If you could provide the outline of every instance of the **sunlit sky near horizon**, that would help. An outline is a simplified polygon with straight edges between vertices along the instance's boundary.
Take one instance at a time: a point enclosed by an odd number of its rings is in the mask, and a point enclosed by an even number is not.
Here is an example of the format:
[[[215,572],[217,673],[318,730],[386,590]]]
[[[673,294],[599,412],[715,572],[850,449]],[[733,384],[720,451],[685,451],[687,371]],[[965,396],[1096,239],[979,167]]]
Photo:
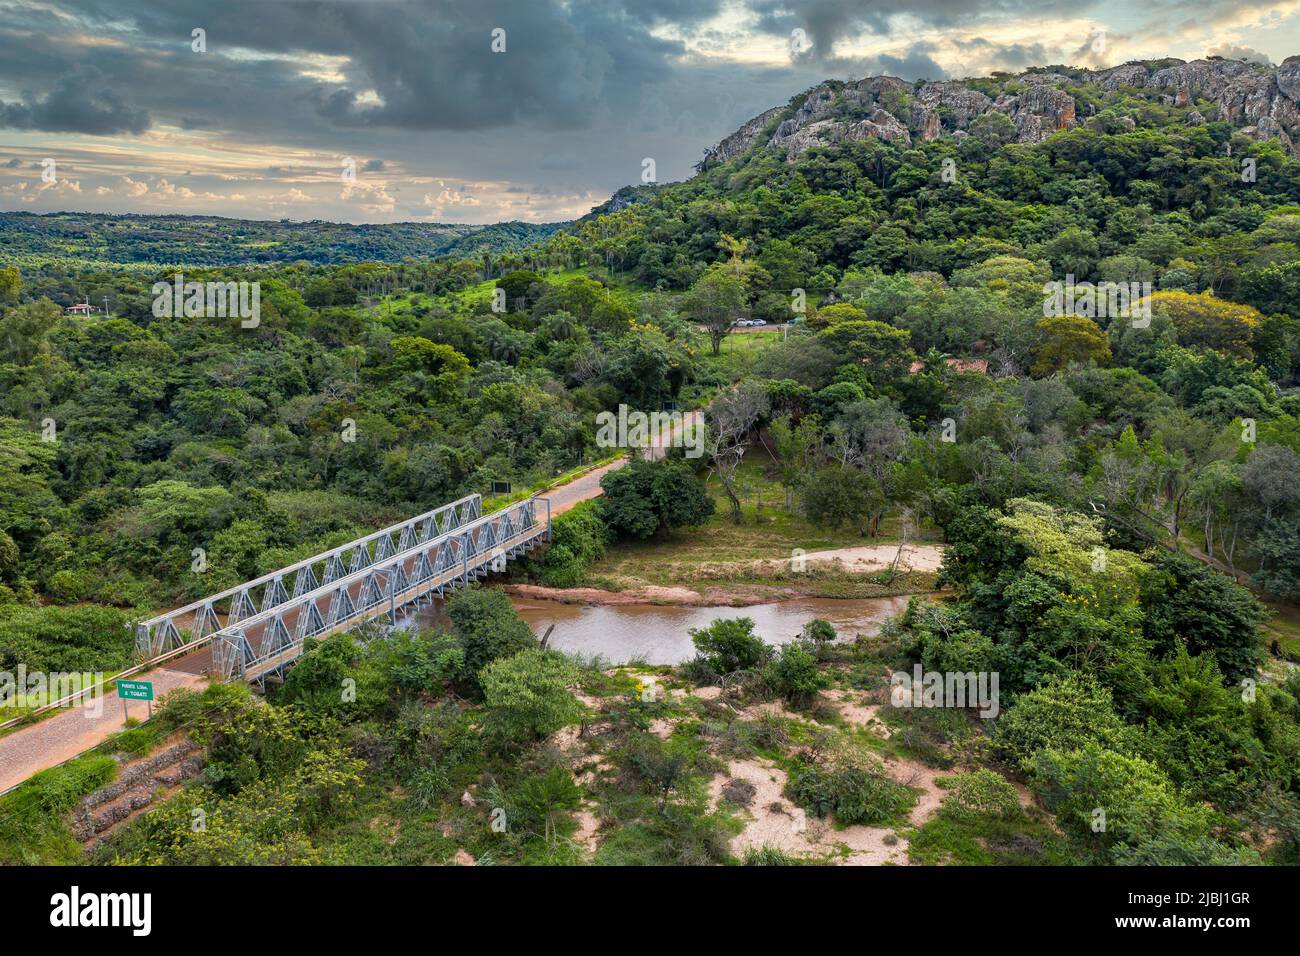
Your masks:
[[[660,182],[686,178],[704,149],[751,117],[824,79],[887,73],[907,79],[956,78],[1055,63],[1099,67],[1168,55],[1191,60],[1209,53],[1275,63],[1300,52],[1300,1],[1183,3],[1070,0],[482,0],[451,2],[404,0],[0,0],[0,210],[193,213],[262,219],[461,222],[556,221],[583,215],[621,186],[640,180],[643,157],[654,158]],[[43,159],[55,160],[56,182],[42,181]],[[792,52],[793,30],[804,30],[806,50]],[[491,50],[495,29],[505,30],[505,52]],[[206,50],[194,51],[194,30],[204,30]],[[354,181],[343,180],[348,157],[357,168]]]

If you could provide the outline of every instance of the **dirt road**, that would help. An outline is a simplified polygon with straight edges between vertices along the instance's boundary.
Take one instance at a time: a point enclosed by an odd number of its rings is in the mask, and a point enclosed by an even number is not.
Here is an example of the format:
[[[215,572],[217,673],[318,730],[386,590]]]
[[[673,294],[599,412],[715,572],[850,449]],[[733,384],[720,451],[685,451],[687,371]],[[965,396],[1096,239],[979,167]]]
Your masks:
[[[21,782],[40,770],[46,769],[84,752],[125,727],[122,704],[114,695],[59,713],[0,738],[0,793]],[[198,674],[157,668],[145,675],[154,684],[156,700],[177,687],[202,688],[207,680]],[[129,716],[144,721],[148,704],[136,701],[129,704]]]
[[[552,518],[563,513],[583,501],[598,497],[602,492],[600,481],[606,474],[624,467],[630,459],[625,457],[578,477],[566,484],[538,496],[550,500]],[[686,428],[702,427],[700,411],[684,412],[679,422],[672,430],[666,443],[650,447],[648,457],[655,461],[664,456],[667,446],[679,439]]]

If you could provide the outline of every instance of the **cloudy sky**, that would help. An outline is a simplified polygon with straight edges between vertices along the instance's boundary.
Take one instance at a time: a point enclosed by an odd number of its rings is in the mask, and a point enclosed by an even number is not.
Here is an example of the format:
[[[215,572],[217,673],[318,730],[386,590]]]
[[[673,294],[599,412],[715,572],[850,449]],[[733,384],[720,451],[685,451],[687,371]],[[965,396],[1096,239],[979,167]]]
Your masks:
[[[0,210],[201,213],[264,219],[452,222],[551,221],[581,216],[622,185],[640,180],[643,158],[654,158],[659,182],[685,178],[704,149],[750,117],[827,77],[848,78],[884,72],[910,79],[960,77],[1047,63],[1110,66],[1132,58],[1217,54],[1277,62],[1300,51],[1300,0],[1142,0],[625,0],[0,0]]]

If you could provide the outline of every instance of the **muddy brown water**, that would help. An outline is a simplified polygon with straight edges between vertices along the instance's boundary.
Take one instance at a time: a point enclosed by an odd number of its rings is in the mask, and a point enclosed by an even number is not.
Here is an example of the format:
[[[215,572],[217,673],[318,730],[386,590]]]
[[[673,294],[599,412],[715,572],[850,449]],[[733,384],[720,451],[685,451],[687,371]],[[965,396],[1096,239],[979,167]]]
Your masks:
[[[755,630],[766,642],[780,646],[797,636],[807,622],[820,617],[833,625],[841,638],[850,639],[859,634],[876,634],[884,620],[906,610],[907,596],[865,599],[801,599],[741,607],[690,607],[631,604],[607,606],[572,605],[549,601],[514,599],[515,608],[540,638],[554,624],[549,647],[588,658],[598,656],[614,666],[636,660],[651,664],[679,664],[695,656],[690,629],[706,627],[715,619],[748,617],[755,622]],[[420,627],[438,627],[447,624],[436,610],[421,611],[417,619]]]

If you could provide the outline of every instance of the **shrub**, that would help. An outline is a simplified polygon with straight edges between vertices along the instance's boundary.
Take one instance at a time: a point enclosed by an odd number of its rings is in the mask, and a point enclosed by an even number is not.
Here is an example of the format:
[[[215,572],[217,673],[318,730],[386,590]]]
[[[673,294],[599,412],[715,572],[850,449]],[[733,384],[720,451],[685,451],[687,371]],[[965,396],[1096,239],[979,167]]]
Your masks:
[[[1019,697],[998,723],[995,743],[1000,751],[1018,765],[1026,767],[1036,753],[1048,747],[1069,751],[1094,741],[1118,752],[1131,753],[1137,749],[1138,734],[1115,714],[1110,691],[1084,676],[1068,676],[1047,684]]]
[[[768,664],[764,672],[765,683],[776,693],[783,697],[794,706],[806,706],[821,689],[830,685],[829,677],[819,671],[815,647],[811,642],[799,640],[788,643],[781,650],[778,656]]]
[[[604,555],[609,531],[600,516],[596,502],[585,502],[554,519],[552,523],[552,540],[540,562],[540,579],[546,586],[566,588],[580,584],[588,566]]]
[[[643,819],[616,828],[602,844],[593,861],[599,865],[644,866],[699,866],[720,864],[730,861],[729,843],[732,833],[726,820],[719,815],[707,813],[707,808],[696,803],[686,804],[673,803]]]
[[[1261,653],[1257,630],[1264,619],[1264,609],[1250,592],[1225,575],[1184,554],[1154,552],[1147,558],[1156,570],[1144,579],[1142,598],[1144,632],[1152,640],[1156,653],[1170,653],[1178,641],[1184,642],[1190,654],[1198,654],[1208,650],[1214,653],[1227,683],[1236,685],[1242,678],[1254,676]]]
[[[722,796],[729,802],[741,806],[750,806],[756,793],[756,788],[753,783],[742,778],[728,780],[722,790]]]
[[[569,683],[576,679],[576,670],[559,654],[532,648],[489,664],[481,673],[484,701],[484,727],[506,746],[538,739],[581,719],[586,709],[568,689]]]
[[[674,742],[667,742],[647,733],[639,733],[629,744],[625,753],[626,763],[636,776],[657,793],[661,810],[666,805],[669,795],[683,782],[693,763],[692,755]]]
[[[390,681],[402,691],[410,693],[433,692],[441,691],[445,682],[464,675],[465,650],[455,638],[446,634],[417,635],[406,632],[397,632],[384,641],[384,661]]]
[[[769,659],[773,649],[753,633],[754,621],[749,618],[731,619],[716,619],[707,628],[691,629],[690,634],[701,662],[717,674],[726,674],[755,668]]]
[[[981,768],[973,772],[959,775],[954,779],[952,791],[943,801],[942,812],[952,819],[961,822],[976,822],[986,819],[1009,820],[1019,815],[1021,811],[1015,788],[1002,776],[986,768]]]
[[[833,642],[837,636],[834,626],[824,619],[813,619],[804,625],[801,635],[804,639],[816,643]]]
[[[66,603],[73,603],[81,600],[93,592],[95,588],[95,576],[89,571],[75,571],[66,569],[55,572],[51,577],[47,586],[48,593],[58,601]]]
[[[1142,758],[1116,753],[1091,740],[1079,750],[1067,752],[1051,748],[1038,752],[1031,763],[1031,783],[1055,813],[1063,828],[1085,843],[1104,850],[1125,844],[1132,852],[1155,841],[1175,840],[1184,845],[1196,844],[1210,836],[1210,812],[1205,806],[1184,804],[1168,779],[1157,767]],[[1096,826],[1104,812],[1104,829]]]
[[[858,763],[844,762],[829,766],[802,760],[791,773],[786,790],[793,801],[821,818],[833,814],[839,823],[877,825],[892,821],[908,810],[915,803],[915,796],[909,788],[889,778],[881,770]]]
[[[664,458],[656,461],[638,459],[622,469],[610,472],[602,478],[601,485],[605,493],[599,500],[599,513],[612,532],[625,537],[645,539],[668,529],[702,525],[714,512],[714,503],[705,486],[686,462],[680,459]]]
[[[537,648],[538,641],[527,623],[520,618],[504,592],[498,589],[471,588],[458,593],[447,602],[447,611],[456,635],[464,649],[464,680],[474,691],[481,691],[480,672],[493,661],[510,656],[524,650]]]
[[[333,715],[337,717],[358,717],[375,713],[387,703],[390,692],[389,682],[382,670],[363,661],[363,649],[350,634],[335,634],[324,640],[308,639],[302,655],[289,671],[276,697],[277,702],[293,702],[312,713]]]
[[[510,790],[507,802],[507,821],[513,831],[533,833],[542,836],[549,842],[553,842],[557,832],[557,816],[564,811],[577,809],[581,801],[581,791],[567,768],[557,766],[546,772],[527,777]]]
[[[744,866],[790,866],[799,865],[799,861],[778,848],[768,845],[760,847],[747,849],[742,861]]]
[[[437,809],[451,787],[451,781],[444,767],[434,764],[418,767],[407,783],[408,803],[418,811],[429,811]]]

